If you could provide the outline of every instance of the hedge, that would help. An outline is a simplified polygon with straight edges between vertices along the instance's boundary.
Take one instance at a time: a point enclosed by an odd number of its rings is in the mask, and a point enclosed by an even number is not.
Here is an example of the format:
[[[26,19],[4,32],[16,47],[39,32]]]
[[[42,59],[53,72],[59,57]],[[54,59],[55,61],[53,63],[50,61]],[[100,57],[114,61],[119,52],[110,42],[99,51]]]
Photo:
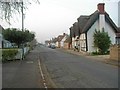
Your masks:
[[[18,53],[18,49],[2,49],[2,62],[8,61],[9,60],[13,60],[17,53]]]

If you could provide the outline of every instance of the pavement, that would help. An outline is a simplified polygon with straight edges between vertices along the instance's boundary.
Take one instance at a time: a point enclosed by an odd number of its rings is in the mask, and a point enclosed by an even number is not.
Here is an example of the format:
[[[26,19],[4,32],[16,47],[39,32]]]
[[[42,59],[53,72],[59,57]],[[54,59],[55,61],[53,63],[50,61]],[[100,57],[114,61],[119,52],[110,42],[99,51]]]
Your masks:
[[[94,60],[108,64],[114,65],[115,66],[119,66],[120,68],[120,62],[119,62],[116,60],[112,60],[110,59],[110,55],[93,55],[95,56],[91,55],[90,55],[84,52],[79,52],[69,49],[58,48],[58,50],[63,50],[61,51],[67,52],[71,54],[73,54],[86,57],[88,58],[92,58],[90,59]]]
[[[44,88],[42,80],[39,69],[38,64],[38,54],[39,52],[37,51],[40,51],[35,49],[29,53],[26,57],[25,60],[18,60],[10,61],[6,63],[2,64],[2,88]]]

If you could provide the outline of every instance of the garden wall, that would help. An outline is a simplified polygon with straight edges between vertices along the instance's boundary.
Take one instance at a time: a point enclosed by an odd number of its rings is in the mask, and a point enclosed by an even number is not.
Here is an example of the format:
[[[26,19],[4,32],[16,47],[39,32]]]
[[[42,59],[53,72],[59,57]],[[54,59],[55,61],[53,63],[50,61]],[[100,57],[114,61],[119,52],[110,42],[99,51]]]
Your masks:
[[[110,59],[115,60],[120,60],[120,45],[114,45],[110,47]]]

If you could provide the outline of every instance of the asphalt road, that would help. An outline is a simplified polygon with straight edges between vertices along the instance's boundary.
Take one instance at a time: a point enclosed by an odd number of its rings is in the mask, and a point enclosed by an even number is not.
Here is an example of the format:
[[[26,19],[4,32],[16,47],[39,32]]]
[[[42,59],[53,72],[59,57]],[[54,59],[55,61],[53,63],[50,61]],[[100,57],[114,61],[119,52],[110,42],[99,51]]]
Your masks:
[[[51,78],[52,82],[53,83],[59,88],[117,88],[118,86],[118,68],[115,66],[114,66],[100,62],[81,56],[79,56],[71,54],[55,49],[51,49],[43,46],[38,46],[40,47],[37,47],[27,55],[26,59],[22,61],[13,61],[2,65],[2,87],[5,88],[44,88],[44,86],[40,71],[39,64],[39,57],[42,64],[43,65],[44,64],[49,75],[49,78]],[[47,73],[43,71],[44,76]],[[51,84],[51,82],[48,83]]]
[[[45,47],[41,46],[40,49],[40,57],[42,61],[42,63],[44,63],[48,71],[51,78],[57,86],[59,88],[118,88],[118,67],[112,65],[106,64],[105,63],[96,61],[89,58],[87,58],[83,56],[79,56],[75,55],[60,51],[56,49],[52,49]]]
[[[32,51],[31,51],[27,56],[25,60],[21,61],[20,60],[8,62],[9,63],[4,63],[2,66],[2,88],[44,88],[40,73],[40,72],[38,64],[38,59],[39,51],[40,50],[36,49]]]

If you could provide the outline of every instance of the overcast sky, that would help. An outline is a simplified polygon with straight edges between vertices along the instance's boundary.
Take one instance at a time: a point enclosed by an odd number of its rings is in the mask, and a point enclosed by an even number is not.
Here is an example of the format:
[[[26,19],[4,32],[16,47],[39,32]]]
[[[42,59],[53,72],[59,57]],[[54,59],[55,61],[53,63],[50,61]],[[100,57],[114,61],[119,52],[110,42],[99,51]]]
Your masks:
[[[95,10],[97,10],[97,4],[103,2],[105,3],[105,10],[109,15],[115,23],[117,26],[118,24],[118,1],[120,0],[89,0],[91,1],[85,0],[39,0],[40,2],[40,4],[36,4],[34,3],[29,6],[27,11],[25,11],[26,15],[25,16],[25,20],[24,27],[30,30],[30,31],[34,31],[36,33],[36,37],[38,41],[38,42],[42,42],[42,43],[46,40],[48,40],[52,38],[52,37],[56,37],[59,35],[64,33],[64,32],[69,34],[69,29],[72,25],[73,23],[77,21],[77,18],[81,15],[89,15],[93,13],[94,13]],[[1,24],[4,28],[11,27],[21,28],[21,17],[22,16],[18,15],[13,19],[11,19],[12,24],[10,27],[7,23],[3,22]]]

